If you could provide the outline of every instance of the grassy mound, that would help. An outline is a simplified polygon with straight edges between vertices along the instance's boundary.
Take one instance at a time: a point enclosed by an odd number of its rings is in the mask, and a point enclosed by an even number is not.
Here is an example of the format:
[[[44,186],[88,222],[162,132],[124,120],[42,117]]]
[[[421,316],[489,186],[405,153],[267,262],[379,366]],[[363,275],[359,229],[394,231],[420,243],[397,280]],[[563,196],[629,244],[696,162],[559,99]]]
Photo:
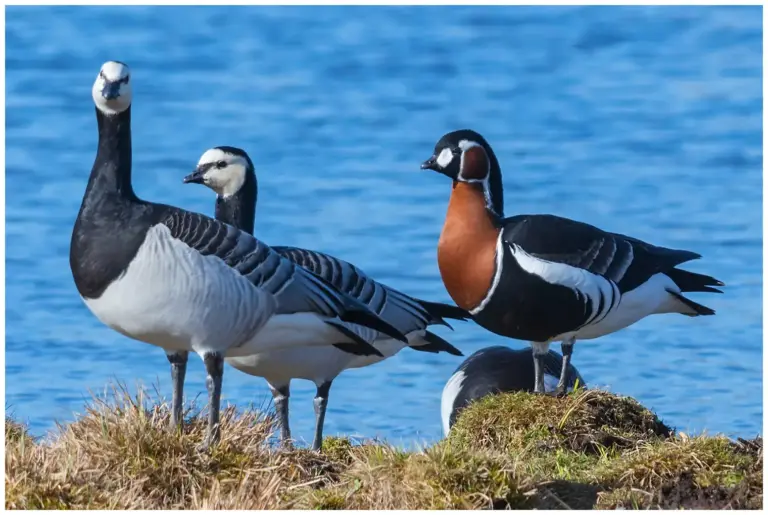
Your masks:
[[[496,450],[517,453],[525,449],[546,452],[562,450],[585,454],[597,454],[608,448],[629,448],[649,439],[671,436],[672,431],[651,412],[629,397],[623,397],[597,390],[582,390],[563,399],[546,396],[533,396],[525,392],[485,397],[464,412],[451,432],[451,442],[472,449]]]
[[[326,438],[322,454],[306,450],[279,450],[269,445],[275,423],[262,413],[225,410],[222,416],[222,441],[209,455],[195,451],[204,434],[205,417],[188,412],[184,432],[168,432],[169,412],[166,404],[155,405],[142,394],[132,398],[123,390],[116,390],[109,402],[94,401],[76,422],[60,427],[47,441],[34,441],[21,425],[6,419],[6,508],[169,509],[231,508],[246,509],[426,509],[531,508],[760,508],[762,504],[762,439],[738,443],[719,437],[674,435],[656,416],[633,400],[594,390],[580,391],[561,399],[522,393],[492,396],[464,410],[449,438],[421,451],[406,452],[379,442],[354,445],[346,438]]]

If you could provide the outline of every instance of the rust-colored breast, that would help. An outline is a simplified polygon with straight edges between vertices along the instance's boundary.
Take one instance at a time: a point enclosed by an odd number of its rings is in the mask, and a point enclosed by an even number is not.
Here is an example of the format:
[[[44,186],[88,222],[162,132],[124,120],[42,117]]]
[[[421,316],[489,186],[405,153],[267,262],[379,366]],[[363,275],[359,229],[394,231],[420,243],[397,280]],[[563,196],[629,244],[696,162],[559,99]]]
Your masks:
[[[495,269],[495,259],[496,241],[499,233],[486,210],[484,196],[481,185],[455,182],[438,247],[438,263],[442,279],[449,294],[457,305],[467,310],[475,309],[485,297],[491,285]]]

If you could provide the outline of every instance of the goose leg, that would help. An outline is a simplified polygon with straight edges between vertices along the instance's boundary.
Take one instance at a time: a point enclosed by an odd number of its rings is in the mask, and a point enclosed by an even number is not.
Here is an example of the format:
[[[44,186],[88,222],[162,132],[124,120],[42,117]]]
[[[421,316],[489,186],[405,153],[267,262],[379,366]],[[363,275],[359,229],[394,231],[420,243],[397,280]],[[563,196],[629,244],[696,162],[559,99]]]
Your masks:
[[[188,351],[166,351],[167,358],[171,366],[172,389],[173,387],[170,426],[171,431],[181,427],[183,420],[183,389],[188,358]]]
[[[332,382],[333,381],[326,381],[317,387],[317,391],[314,400],[314,407],[316,418],[315,434],[312,449],[315,450],[320,450],[322,446],[323,430],[324,420],[326,412],[329,392]]]
[[[555,393],[558,396],[564,396],[567,390],[567,381],[569,368],[574,345],[575,343],[575,338],[572,338],[565,340],[561,343],[561,348],[563,356],[560,376]]]
[[[273,386],[272,384],[268,383],[272,394],[281,434],[281,444],[288,449],[292,448],[292,443],[289,422],[289,409],[290,383],[277,387]]]
[[[534,393],[542,394],[546,393],[545,389],[544,376],[545,367],[544,358],[549,350],[549,343],[531,342],[533,352],[534,366],[534,375],[535,379],[534,386]]]
[[[206,450],[219,441],[220,435],[219,419],[224,360],[222,354],[213,352],[211,353],[206,353],[203,358],[207,375],[206,380],[206,384],[209,396],[209,407],[208,428],[205,440],[200,449]]]

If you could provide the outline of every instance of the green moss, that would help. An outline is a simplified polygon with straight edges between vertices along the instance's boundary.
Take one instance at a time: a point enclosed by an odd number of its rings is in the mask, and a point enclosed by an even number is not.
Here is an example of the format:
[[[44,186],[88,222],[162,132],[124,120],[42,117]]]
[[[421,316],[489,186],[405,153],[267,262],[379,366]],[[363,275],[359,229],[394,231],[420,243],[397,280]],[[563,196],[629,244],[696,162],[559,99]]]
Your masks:
[[[319,491],[314,496],[312,504],[312,509],[319,510],[341,510],[345,509],[345,499],[341,496],[337,494],[324,491]]]
[[[322,452],[330,459],[334,461],[347,462],[351,460],[351,452],[353,448],[353,444],[349,438],[343,437],[328,436],[324,438],[322,445]]]
[[[593,454],[602,454],[607,449],[617,449],[630,447],[641,441],[667,437],[673,432],[649,410],[630,398],[617,396],[606,392],[580,389],[563,398],[521,392],[486,397],[466,408],[451,431],[450,441],[456,445],[471,449],[492,449],[516,454],[538,450],[549,451],[564,449]]]

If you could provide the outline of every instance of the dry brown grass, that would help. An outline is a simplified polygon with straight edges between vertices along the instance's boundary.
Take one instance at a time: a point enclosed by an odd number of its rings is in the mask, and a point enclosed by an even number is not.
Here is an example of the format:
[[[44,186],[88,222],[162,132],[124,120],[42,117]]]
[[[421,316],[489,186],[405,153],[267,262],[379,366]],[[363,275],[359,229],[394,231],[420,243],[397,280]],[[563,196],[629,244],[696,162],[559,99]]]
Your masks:
[[[463,413],[449,438],[421,451],[406,452],[378,442],[353,445],[345,438],[326,438],[323,454],[306,450],[280,451],[270,445],[274,420],[255,411],[236,413],[231,407],[222,412],[222,442],[208,454],[195,450],[205,434],[205,415],[188,413],[183,433],[168,432],[169,414],[167,405],[154,403],[142,393],[132,398],[124,389],[116,388],[109,402],[95,400],[75,423],[62,426],[45,441],[34,441],[19,424],[6,419],[6,508],[13,509],[47,508],[230,509],[421,509],[649,507],[708,507],[759,508],[762,504],[762,440],[740,445],[723,438],[674,436],[652,413],[632,400],[593,390],[578,392],[563,399],[523,394],[502,395],[477,402]]]

